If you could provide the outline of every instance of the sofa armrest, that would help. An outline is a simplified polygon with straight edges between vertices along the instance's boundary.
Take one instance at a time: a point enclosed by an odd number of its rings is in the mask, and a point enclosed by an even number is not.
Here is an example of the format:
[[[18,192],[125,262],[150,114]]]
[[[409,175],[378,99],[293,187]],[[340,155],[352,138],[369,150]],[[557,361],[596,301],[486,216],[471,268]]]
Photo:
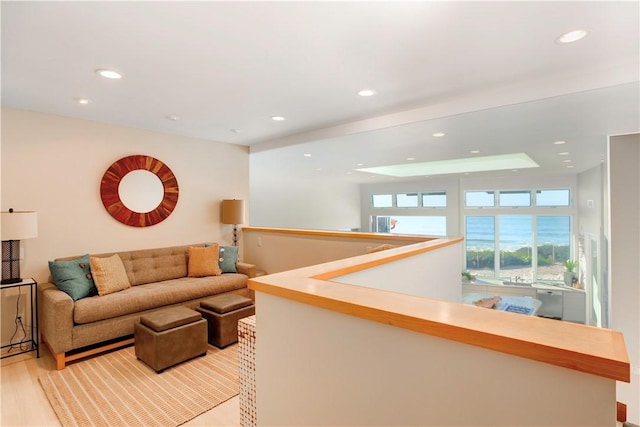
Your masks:
[[[236,268],[238,272],[239,273],[247,275],[250,278],[256,277],[256,266],[252,264],[240,262],[236,262]]]
[[[39,325],[40,333],[48,344],[55,352],[60,353],[68,351],[72,349],[72,331],[74,323],[73,319],[74,301],[69,295],[59,290],[53,283],[42,283],[38,285]]]

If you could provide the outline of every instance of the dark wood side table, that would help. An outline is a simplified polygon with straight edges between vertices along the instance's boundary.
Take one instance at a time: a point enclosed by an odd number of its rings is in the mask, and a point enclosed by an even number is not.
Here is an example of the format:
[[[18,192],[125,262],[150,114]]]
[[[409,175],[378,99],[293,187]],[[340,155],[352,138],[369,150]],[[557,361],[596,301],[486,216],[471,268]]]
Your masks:
[[[38,306],[37,283],[33,278],[25,278],[20,282],[9,284],[0,284],[0,291],[12,288],[16,288],[29,287],[30,314],[30,331],[31,333],[29,338],[25,337],[19,342],[1,346],[1,349],[17,347],[19,351],[6,353],[1,356],[0,359],[2,359],[34,351],[36,351],[37,358],[39,358],[39,341]],[[26,349],[22,349],[26,343],[28,347]]]

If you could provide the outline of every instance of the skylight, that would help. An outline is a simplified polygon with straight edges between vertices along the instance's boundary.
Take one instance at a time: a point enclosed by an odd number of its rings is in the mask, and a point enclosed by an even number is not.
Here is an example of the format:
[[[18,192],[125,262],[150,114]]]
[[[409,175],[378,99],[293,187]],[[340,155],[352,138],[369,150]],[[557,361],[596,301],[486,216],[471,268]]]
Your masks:
[[[524,153],[515,153],[511,154],[454,159],[438,161],[392,165],[356,169],[359,171],[382,175],[397,177],[411,177],[415,176],[447,174],[505,170],[522,169],[539,167],[539,165]]]

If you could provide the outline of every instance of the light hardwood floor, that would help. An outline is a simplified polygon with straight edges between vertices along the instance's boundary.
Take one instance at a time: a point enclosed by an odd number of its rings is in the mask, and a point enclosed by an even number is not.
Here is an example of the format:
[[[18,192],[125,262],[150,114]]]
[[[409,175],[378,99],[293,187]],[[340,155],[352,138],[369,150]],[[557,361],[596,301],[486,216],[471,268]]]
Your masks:
[[[55,370],[55,361],[47,349],[42,347],[39,360],[36,356],[35,352],[3,359],[0,368],[0,426],[35,426],[39,427],[50,426],[61,426],[39,383],[38,376],[47,371]],[[188,422],[183,426],[239,426],[239,399],[237,396]]]

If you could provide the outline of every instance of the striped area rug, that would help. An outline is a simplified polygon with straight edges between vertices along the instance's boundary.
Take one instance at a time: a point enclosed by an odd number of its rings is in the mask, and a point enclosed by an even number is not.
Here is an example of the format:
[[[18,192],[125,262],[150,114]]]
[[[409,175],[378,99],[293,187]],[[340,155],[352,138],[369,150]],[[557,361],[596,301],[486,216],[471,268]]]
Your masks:
[[[60,371],[52,371],[40,376],[39,380],[62,426],[178,426],[211,409],[239,393],[238,376],[238,346],[234,345],[222,350],[209,346],[208,354],[167,369],[159,374],[136,358],[133,346],[71,365]]]

